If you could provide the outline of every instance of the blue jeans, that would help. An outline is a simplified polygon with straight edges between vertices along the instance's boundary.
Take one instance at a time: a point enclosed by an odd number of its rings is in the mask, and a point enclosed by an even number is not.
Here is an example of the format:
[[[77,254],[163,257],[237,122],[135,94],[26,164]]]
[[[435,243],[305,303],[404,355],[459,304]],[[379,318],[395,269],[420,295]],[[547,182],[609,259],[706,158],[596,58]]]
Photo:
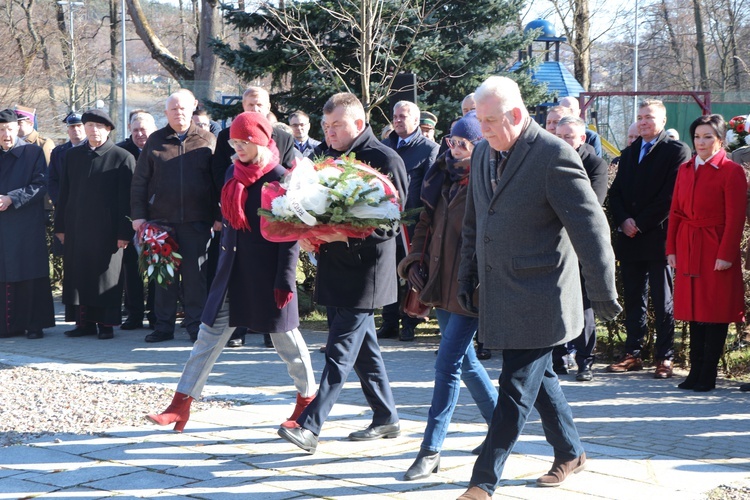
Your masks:
[[[547,348],[520,350],[503,350],[502,354],[503,360],[498,401],[483,449],[475,464],[470,484],[479,487],[492,495],[499,484],[504,465],[524,426],[533,406],[540,415],[543,429],[547,442],[553,447],[556,460],[571,460],[579,456],[584,452],[573,418],[571,409],[565,398],[556,375],[552,369],[552,347]]]
[[[435,311],[442,335],[435,364],[435,381],[431,406],[429,410],[427,424],[421,448],[432,451],[440,452],[459,396],[461,380],[465,383],[486,422],[490,424],[497,401],[498,393],[482,364],[478,360],[472,344],[472,339],[477,329],[478,319],[436,308]]]

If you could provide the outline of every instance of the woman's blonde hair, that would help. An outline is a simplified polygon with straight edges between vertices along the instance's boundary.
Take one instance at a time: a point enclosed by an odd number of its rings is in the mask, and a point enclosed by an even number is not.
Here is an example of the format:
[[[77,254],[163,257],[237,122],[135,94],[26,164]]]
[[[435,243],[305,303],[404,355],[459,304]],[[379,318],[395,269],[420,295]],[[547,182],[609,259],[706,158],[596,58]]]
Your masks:
[[[267,166],[271,161],[273,156],[271,150],[266,146],[256,145],[257,150],[257,154],[255,158],[251,162],[263,167]]]

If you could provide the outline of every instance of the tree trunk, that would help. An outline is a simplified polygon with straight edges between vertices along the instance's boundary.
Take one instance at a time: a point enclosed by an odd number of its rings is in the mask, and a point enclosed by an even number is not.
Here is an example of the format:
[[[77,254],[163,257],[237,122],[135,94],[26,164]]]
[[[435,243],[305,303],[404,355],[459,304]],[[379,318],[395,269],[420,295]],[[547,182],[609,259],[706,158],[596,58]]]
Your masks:
[[[695,45],[698,57],[700,77],[700,90],[704,91],[709,90],[709,84],[706,59],[705,41],[705,37],[703,29],[702,12],[701,0],[693,0],[696,34],[696,43]]]
[[[574,60],[574,70],[575,76],[585,90],[589,90],[591,79],[590,33],[590,15],[589,0],[575,0],[574,5],[574,16],[573,21],[574,25],[575,37],[573,41],[575,57]]]
[[[198,48],[197,53],[194,57],[195,76],[194,91],[197,99],[201,101],[212,98],[216,85],[217,63],[216,58],[208,43],[218,35],[220,27],[220,13],[218,0],[201,0],[200,26],[198,37]]]
[[[727,35],[730,55],[732,60],[732,77],[735,90],[740,90],[741,84],[741,74],[740,61],[737,43],[737,14],[730,0],[726,0],[726,10],[728,17]]]
[[[134,24],[137,33],[150,52],[153,58],[177,80],[190,82],[194,81],[195,73],[176,57],[171,52],[161,41],[150,26],[142,9],[139,0],[126,0],[128,7],[128,11]]]
[[[110,10],[110,31],[109,35],[110,41],[110,84],[109,113],[110,117],[115,124],[119,123],[118,102],[118,89],[119,85],[117,57],[118,19],[118,0],[110,0],[109,4]],[[119,136],[124,139],[127,135],[127,131],[119,131],[124,136]],[[116,129],[114,133],[118,132]]]

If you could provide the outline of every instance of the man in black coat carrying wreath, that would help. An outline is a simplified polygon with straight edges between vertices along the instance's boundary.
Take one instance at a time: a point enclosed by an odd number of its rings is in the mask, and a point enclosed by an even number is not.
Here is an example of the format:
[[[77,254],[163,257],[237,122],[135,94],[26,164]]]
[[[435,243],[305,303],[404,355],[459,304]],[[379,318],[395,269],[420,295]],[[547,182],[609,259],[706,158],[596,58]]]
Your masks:
[[[315,297],[317,303],[329,307],[329,332],[325,354],[326,359],[318,392],[315,398],[297,420],[298,428],[281,427],[278,435],[309,453],[315,453],[320,431],[339,395],[351,369],[357,373],[366,399],[373,412],[373,421],[367,429],[350,433],[349,438],[354,441],[397,437],[400,433],[399,419],[377,339],[374,318],[374,309],[395,302],[397,294],[395,250],[397,230],[377,230],[365,239],[348,238],[342,235],[334,235],[319,249]],[[379,142],[366,122],[364,109],[358,98],[349,92],[332,95],[323,108],[328,131],[327,138],[330,148],[325,154],[336,157],[353,153],[358,160],[369,165],[390,177],[402,201],[406,192],[406,174],[403,162],[394,151]]]

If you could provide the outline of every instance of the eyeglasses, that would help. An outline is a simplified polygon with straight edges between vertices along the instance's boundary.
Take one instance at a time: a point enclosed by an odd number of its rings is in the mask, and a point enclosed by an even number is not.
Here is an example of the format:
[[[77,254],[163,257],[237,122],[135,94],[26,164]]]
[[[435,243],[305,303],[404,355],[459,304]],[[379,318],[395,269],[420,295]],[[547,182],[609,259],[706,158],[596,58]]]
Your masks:
[[[228,142],[230,146],[231,147],[236,150],[239,149],[243,149],[247,148],[250,144],[253,144],[249,141],[245,141],[234,139],[229,139]]]
[[[471,143],[465,140],[455,140],[451,138],[447,138],[447,143],[450,148],[459,148],[463,149],[468,150],[468,145]]]

